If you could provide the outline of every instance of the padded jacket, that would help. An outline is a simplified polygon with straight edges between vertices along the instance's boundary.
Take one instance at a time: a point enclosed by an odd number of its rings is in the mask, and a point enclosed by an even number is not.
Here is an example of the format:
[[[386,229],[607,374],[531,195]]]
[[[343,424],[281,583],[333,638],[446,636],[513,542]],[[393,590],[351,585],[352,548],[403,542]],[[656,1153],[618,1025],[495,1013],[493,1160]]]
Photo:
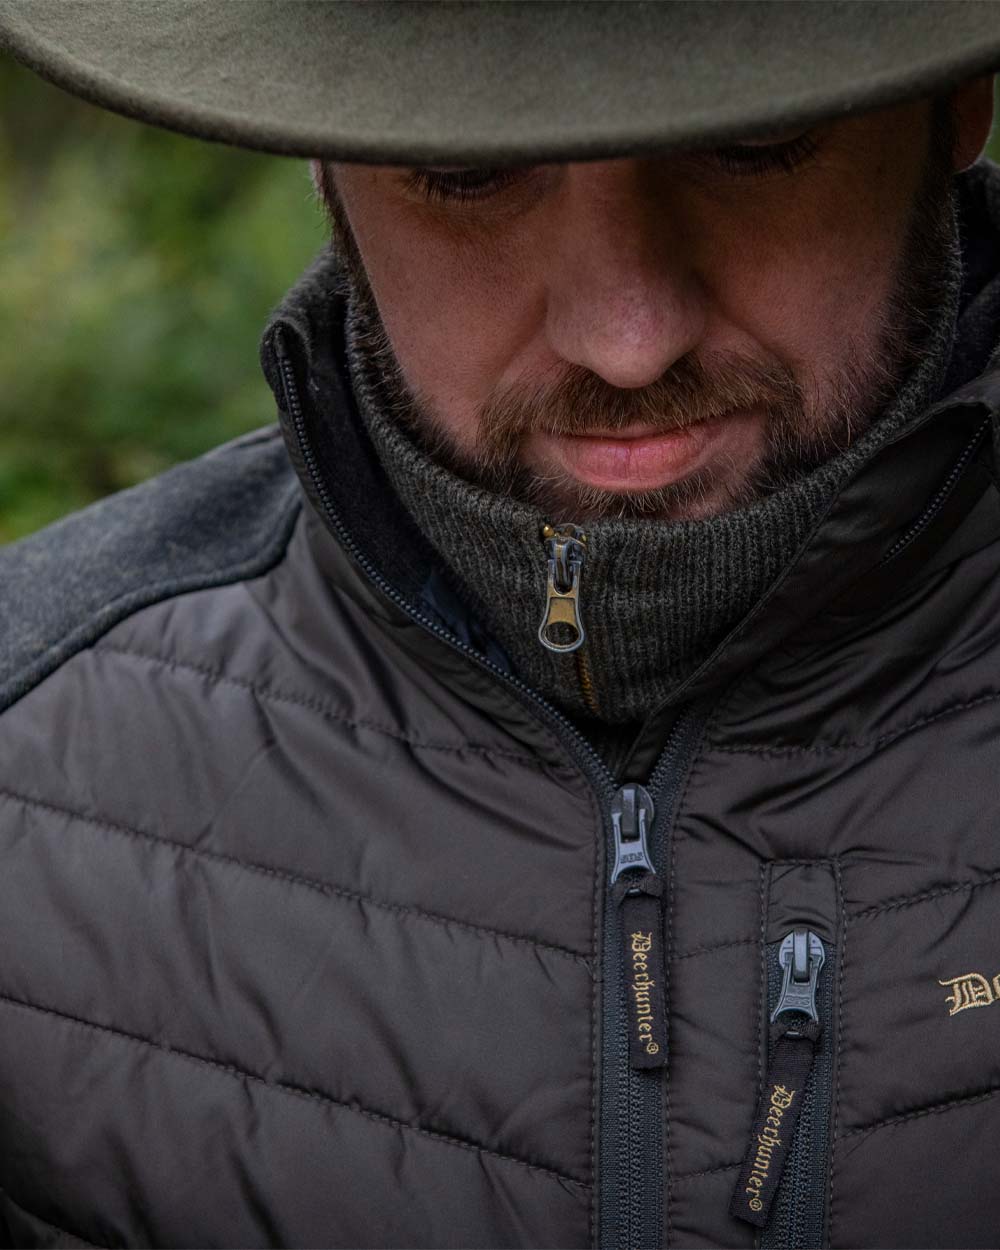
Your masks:
[[[960,387],[915,420],[846,483],[784,576],[611,770],[571,724],[503,667],[388,492],[353,411],[342,360],[342,302],[324,264],[305,278],[264,336],[264,366],[278,399],[282,433],[264,430],[0,552],[0,1237],[11,1246],[657,1247],[943,1247],[1000,1245],[1000,804],[1000,506],[991,478],[1000,375],[985,352]],[[965,304],[995,328],[994,263]],[[989,175],[976,182],[969,211],[992,223],[995,194]]]

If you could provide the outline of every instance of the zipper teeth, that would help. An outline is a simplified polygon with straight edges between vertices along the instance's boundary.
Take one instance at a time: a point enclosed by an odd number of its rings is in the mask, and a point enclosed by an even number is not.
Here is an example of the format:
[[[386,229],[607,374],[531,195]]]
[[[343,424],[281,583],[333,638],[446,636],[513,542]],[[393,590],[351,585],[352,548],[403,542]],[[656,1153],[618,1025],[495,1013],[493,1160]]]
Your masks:
[[[622,1219],[617,1232],[617,1250],[647,1250],[661,1245],[662,1187],[667,1181],[660,1162],[656,1163],[658,1189],[647,1182],[651,1154],[662,1161],[664,1146],[664,1126],[661,1111],[663,1081],[652,1073],[633,1070],[629,1059],[627,1034],[620,1034],[616,1043],[616,1091],[624,1112],[619,1116],[617,1193]],[[680,784],[677,765],[688,757],[707,715],[700,705],[690,705],[681,710],[646,787],[657,809],[649,833],[649,851],[656,871],[670,887],[667,857],[674,820],[674,807]],[[624,983],[616,981],[618,965],[613,948],[621,939],[621,917],[609,894],[606,901],[611,913],[605,925],[614,966],[609,969],[609,983],[618,987],[619,1010],[628,1011],[620,1005],[626,992]],[[665,1001],[669,1012],[669,951],[665,948]]]
[[[706,704],[697,705],[689,704],[681,709],[672,727],[666,744],[647,783],[646,787],[657,806],[657,818],[661,817],[660,791],[667,781],[667,775],[675,770],[675,766],[679,758],[687,753],[694,737],[700,730],[707,717]]]
[[[592,668],[585,648],[581,648],[575,655],[577,674],[583,697],[589,711],[597,718],[600,714],[600,707],[597,699]]]
[[[906,533],[901,536],[885,554],[878,563],[877,568],[894,559],[922,533],[940,511],[957,484],[958,480],[979,447],[991,422],[991,418],[986,418],[977,429],[969,443],[927,507]]]
[[[280,330],[275,335],[278,364],[300,451],[317,495],[322,503],[328,521],[342,544],[374,586],[414,621],[524,696],[543,714],[543,718],[558,724],[579,751],[581,764],[592,780],[600,779],[600,791],[606,799],[615,790],[614,778],[601,758],[587,740],[566,717],[515,675],[507,673],[492,661],[451,634],[417,609],[387,581],[355,542],[341,522],[327,490],[319,474],[316,458],[304,436],[304,419],[290,360],[286,357]]]
[[[771,1219],[759,1238],[760,1250],[799,1250],[804,1247],[816,1247],[824,1245],[826,1219],[824,1182],[829,1161],[829,1125],[832,1094],[832,1027],[834,972],[837,950],[835,943],[825,942],[826,959],[821,973],[822,987],[817,993],[817,1005],[823,1025],[823,1034],[803,1095],[802,1109],[784,1171],[775,1196]],[[767,953],[768,983],[767,1017],[778,1003],[783,976],[778,957],[780,942],[769,944]]]

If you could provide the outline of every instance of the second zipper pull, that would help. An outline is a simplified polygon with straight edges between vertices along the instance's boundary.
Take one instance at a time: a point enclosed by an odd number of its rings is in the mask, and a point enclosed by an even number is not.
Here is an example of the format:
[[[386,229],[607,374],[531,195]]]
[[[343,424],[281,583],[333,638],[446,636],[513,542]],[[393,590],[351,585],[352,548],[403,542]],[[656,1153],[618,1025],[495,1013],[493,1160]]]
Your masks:
[[[765,1227],[791,1145],[822,1031],[816,1001],[818,978],[827,956],[823,942],[815,933],[799,927],[785,936],[777,954],[783,977],[778,1001],[771,1015],[773,1047],[760,1100],[757,1107],[748,1150],[732,1198],[730,1214],[759,1228]]]

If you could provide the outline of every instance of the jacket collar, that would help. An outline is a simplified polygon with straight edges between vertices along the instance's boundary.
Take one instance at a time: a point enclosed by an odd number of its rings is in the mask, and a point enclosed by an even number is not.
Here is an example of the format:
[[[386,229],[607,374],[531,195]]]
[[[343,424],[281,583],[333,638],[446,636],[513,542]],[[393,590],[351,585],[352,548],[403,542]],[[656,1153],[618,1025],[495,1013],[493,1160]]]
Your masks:
[[[799,634],[829,606],[860,585],[873,611],[898,594],[902,581],[914,574],[912,551],[925,552],[948,539],[989,483],[980,467],[1000,441],[1000,383],[1000,362],[993,351],[1000,319],[1000,259],[995,241],[1000,223],[1000,169],[983,162],[961,180],[961,201],[965,252],[975,258],[967,267],[962,316],[962,352],[955,368],[968,378],[878,449],[846,480],[778,580],[689,679],[680,693],[686,701],[720,688],[791,636]],[[335,579],[354,593],[375,591],[393,620],[420,618],[503,666],[462,603],[441,595],[434,553],[415,528],[388,484],[355,407],[343,352],[347,293],[334,257],[322,254],[291,292],[269,323],[262,342],[262,365],[277,399],[283,434],[307,495],[342,552],[318,553]],[[443,657],[440,643],[429,649],[428,658]],[[446,666],[453,675],[456,671],[451,655]]]

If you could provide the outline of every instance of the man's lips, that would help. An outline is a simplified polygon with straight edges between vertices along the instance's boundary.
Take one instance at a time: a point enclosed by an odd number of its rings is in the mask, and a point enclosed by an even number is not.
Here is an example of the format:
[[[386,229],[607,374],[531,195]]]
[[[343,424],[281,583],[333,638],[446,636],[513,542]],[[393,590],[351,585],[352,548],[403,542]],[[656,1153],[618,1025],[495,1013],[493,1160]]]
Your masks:
[[[747,425],[757,417],[753,410],[739,410],[674,431],[660,432],[648,426],[634,425],[618,431],[594,431],[584,435],[558,435],[538,433],[532,435],[532,457],[556,465],[571,478],[588,486],[612,492],[647,491],[658,489],[682,480],[701,468],[732,440],[741,441]]]

